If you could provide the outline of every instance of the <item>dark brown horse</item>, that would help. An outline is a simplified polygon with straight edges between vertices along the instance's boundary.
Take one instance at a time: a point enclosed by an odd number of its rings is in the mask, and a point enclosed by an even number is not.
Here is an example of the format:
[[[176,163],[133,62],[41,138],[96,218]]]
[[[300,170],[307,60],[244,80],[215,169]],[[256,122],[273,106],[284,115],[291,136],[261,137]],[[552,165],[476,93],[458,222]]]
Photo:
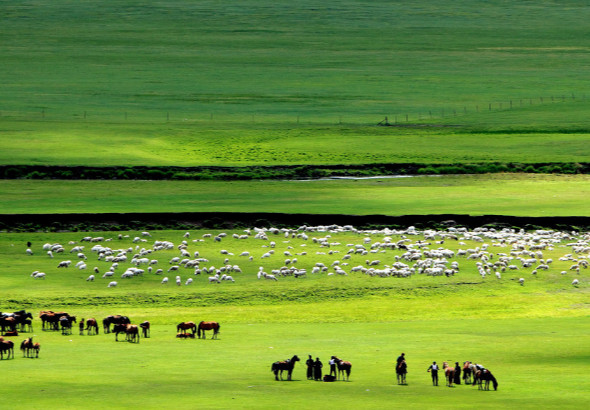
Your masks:
[[[198,338],[201,338],[201,330],[202,332],[202,338],[204,339],[206,338],[205,333],[206,330],[213,330],[213,331],[212,339],[217,339],[218,334],[219,332],[220,326],[218,322],[208,321],[201,321],[198,326]]]
[[[110,315],[103,319],[103,330],[105,334],[111,333],[110,332],[110,326],[111,324],[115,325],[120,324],[126,325],[131,323],[130,319],[126,316],[120,315]]]
[[[97,320],[94,318],[90,318],[86,320],[86,330],[88,335],[93,334],[98,334],[99,332],[99,328]]]
[[[150,332],[150,322],[148,321],[144,321],[139,325],[142,330],[143,337],[145,338],[149,338]]]
[[[346,375],[346,379],[348,382],[351,371],[352,364],[348,361],[344,361],[337,358],[335,358],[338,370],[338,380],[339,380],[341,376],[343,381]]]
[[[489,390],[489,385],[491,381],[493,385],[495,391],[498,387],[498,383],[496,379],[490,371],[486,369],[482,370],[477,370],[474,375],[473,385],[478,384],[478,390]]]
[[[194,322],[190,321],[188,322],[182,322],[177,325],[177,332],[179,333],[181,332],[186,334],[188,330],[192,330],[191,331],[193,335],[196,333],[197,329],[196,325]]]
[[[396,372],[398,384],[404,385],[406,384],[407,364],[405,360],[402,360],[396,367]]]
[[[1,341],[0,342],[0,360],[3,360],[4,353],[7,352],[8,354],[8,358],[9,360],[12,354],[12,358],[14,358],[14,343],[10,340],[3,340]]]
[[[271,366],[271,370],[275,375],[275,380],[279,381],[279,373],[281,380],[283,380],[282,375],[283,370],[288,372],[288,379],[290,382],[292,373],[295,363],[300,360],[298,356],[294,355],[291,359],[284,361],[280,361],[274,362]]]

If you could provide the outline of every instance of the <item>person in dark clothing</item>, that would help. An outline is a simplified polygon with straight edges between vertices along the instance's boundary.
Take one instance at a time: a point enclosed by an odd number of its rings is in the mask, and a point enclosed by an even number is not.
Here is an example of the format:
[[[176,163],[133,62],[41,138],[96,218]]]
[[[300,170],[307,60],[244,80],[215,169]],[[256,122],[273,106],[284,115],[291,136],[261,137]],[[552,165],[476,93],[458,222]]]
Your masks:
[[[427,372],[431,372],[432,379],[433,383],[434,386],[438,386],[438,372],[439,368],[435,361],[433,364],[429,366]]]
[[[306,362],[307,368],[307,379],[309,380],[313,380],[314,378],[314,361],[311,355],[308,355],[308,358]]]
[[[396,367],[398,367],[399,366],[401,362],[405,360],[405,353],[401,353],[401,355],[397,358]]]
[[[322,379],[322,369],[323,365],[319,358],[320,357],[316,357],[316,361],[314,363],[314,379],[317,381],[321,381]]]
[[[32,244],[29,240],[27,243],[27,248],[31,248]]]
[[[455,363],[454,379],[454,383],[458,385],[461,384],[461,367],[458,362]]]

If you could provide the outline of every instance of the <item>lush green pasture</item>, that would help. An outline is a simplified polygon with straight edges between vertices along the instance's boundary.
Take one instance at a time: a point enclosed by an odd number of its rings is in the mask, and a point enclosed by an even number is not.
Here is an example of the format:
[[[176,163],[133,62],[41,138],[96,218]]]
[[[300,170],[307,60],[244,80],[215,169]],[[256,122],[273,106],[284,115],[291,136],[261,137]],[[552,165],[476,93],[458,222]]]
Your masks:
[[[562,133],[564,120],[560,120],[556,130],[520,128],[511,131],[509,124],[502,122],[506,115],[502,115],[494,130],[465,127],[408,128],[347,125],[320,125],[316,126],[279,123],[267,124],[212,124],[204,123],[118,124],[47,122],[28,122],[0,120],[2,148],[0,155],[0,164],[111,166],[115,165],[186,166],[208,165],[225,166],[266,165],[291,165],[407,163],[556,162],[590,162],[588,151],[585,147],[589,137],[585,127]],[[585,103],[584,118],[590,107],[590,103]],[[480,115],[470,121],[485,121]]]
[[[43,0],[30,4],[2,1],[0,32],[4,87],[0,90],[0,163],[78,165],[192,165],[325,164],[393,162],[550,161],[587,161],[588,99],[588,24],[590,10],[579,2],[509,3],[491,0],[484,5],[468,1],[361,2],[357,1],[296,2],[253,0],[236,2],[194,1],[167,2],[103,1],[58,2]],[[373,127],[387,116],[390,123],[429,124],[460,127],[406,129]]]
[[[588,384],[584,377],[588,363],[588,274],[583,268],[579,275],[568,269],[572,261],[558,260],[573,250],[565,244],[585,239],[581,236],[570,236],[543,251],[543,257],[555,259],[549,270],[531,274],[533,267],[504,272],[501,280],[492,275],[482,278],[476,271],[476,260],[457,257],[459,272],[453,277],[436,277],[416,274],[408,278],[376,277],[350,272],[351,267],[379,257],[383,265],[391,265],[404,250],[352,255],[348,265],[344,265],[348,244],[383,243],[389,235],[394,242],[404,238],[397,232],[364,233],[308,232],[308,240],[269,233],[269,240],[253,238],[235,239],[231,230],[219,243],[203,233],[218,235],[221,231],[192,231],[187,239],[179,231],[156,231],[144,242],[131,242],[140,233],[130,232],[120,240],[115,232],[3,234],[0,238],[2,312],[24,308],[35,313],[42,309],[65,310],[81,319],[119,313],[129,315],[135,323],[150,319],[153,326],[151,337],[136,345],[114,341],[114,335],[80,336],[76,327],[71,337],[40,330],[40,320],[35,319],[34,339],[42,344],[40,359],[25,359],[17,350],[15,359],[1,361],[2,371],[13,383],[0,386],[3,398],[19,406],[52,408],[103,407],[126,408],[139,405],[149,409],[173,404],[181,408],[253,408],[307,408],[314,403],[329,408],[360,406],[367,408],[399,407],[424,408],[472,407],[475,401],[482,408],[583,408]],[[99,244],[116,249],[150,248],[155,240],[187,241],[187,250],[209,260],[202,265],[223,266],[225,257],[242,268],[242,273],[233,273],[236,283],[209,284],[205,274],[194,276],[192,270],[181,268],[182,286],[159,284],[163,275],[175,276],[175,272],[117,280],[117,288],[106,288],[107,279],[85,280],[94,265],[103,273],[110,264],[99,259],[80,238],[87,235],[113,239]],[[350,382],[320,383],[305,380],[304,365],[296,364],[293,382],[274,382],[269,364],[295,355],[320,357],[327,368],[328,357],[335,354],[354,363]],[[499,391],[480,392],[472,386],[432,387],[426,368],[432,362],[473,360],[487,365],[499,379]],[[437,243],[444,238],[405,234],[411,245],[426,240],[432,243],[422,250],[443,248],[455,251],[487,245],[497,261],[501,253],[509,253],[512,246],[487,237],[482,243],[464,235]],[[175,324],[187,320],[218,320],[222,325],[219,340],[176,340]],[[277,282],[255,278],[259,265],[270,271],[283,265],[286,250],[298,258],[297,267],[309,269],[306,278],[281,277]],[[89,269],[57,268],[57,261],[77,258],[70,251],[75,245],[84,245]],[[402,350],[407,354],[409,366],[408,386],[397,386],[392,363]],[[308,273],[318,260],[329,266],[338,259],[349,276]],[[153,252],[148,256],[159,261],[154,267],[169,268],[168,258],[179,255],[177,248]],[[44,243],[62,243],[66,250],[51,260],[41,248]],[[29,276],[34,269],[47,272],[46,280],[35,280]],[[315,239],[329,237],[331,247],[321,247]],[[261,258],[274,240],[274,256]],[[26,242],[32,241],[33,256],[25,255]],[[580,278],[579,288],[571,285],[572,277]],[[238,255],[247,249],[254,260]],[[192,285],[183,285],[187,277],[195,278]],[[117,274],[132,264],[122,262]],[[541,242],[528,236],[529,245]],[[525,277],[524,287],[515,279]],[[14,339],[19,343],[28,333]]]
[[[236,181],[232,182],[210,181],[72,181],[6,180],[0,181],[0,214],[41,213],[165,212],[281,212],[290,213],[383,215],[458,214],[484,215],[489,214],[527,216],[588,216],[589,179],[584,175],[552,175],[493,174],[469,176],[430,176],[384,179],[312,181]]]

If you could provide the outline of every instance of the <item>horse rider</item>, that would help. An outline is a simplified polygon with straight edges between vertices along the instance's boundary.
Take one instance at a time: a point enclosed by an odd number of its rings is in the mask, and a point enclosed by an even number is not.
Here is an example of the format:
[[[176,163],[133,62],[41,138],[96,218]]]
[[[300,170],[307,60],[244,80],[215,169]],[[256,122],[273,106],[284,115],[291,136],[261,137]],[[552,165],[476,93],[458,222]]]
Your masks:
[[[427,370],[427,372],[431,372],[432,379],[433,383],[434,386],[438,386],[438,372],[439,368],[435,361],[434,361],[432,365],[431,364]]]
[[[306,362],[307,368],[307,379],[309,380],[313,380],[314,378],[313,374],[314,366],[314,361],[312,357],[312,355],[308,355],[308,358]]]
[[[405,353],[401,353],[401,354],[397,359],[397,361],[396,366],[399,367],[400,363],[405,360]]]

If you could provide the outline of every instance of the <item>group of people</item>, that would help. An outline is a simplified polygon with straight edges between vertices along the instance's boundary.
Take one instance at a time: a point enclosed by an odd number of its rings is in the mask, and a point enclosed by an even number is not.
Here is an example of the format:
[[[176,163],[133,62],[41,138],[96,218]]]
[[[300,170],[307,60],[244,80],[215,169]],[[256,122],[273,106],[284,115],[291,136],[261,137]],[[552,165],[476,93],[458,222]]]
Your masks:
[[[439,365],[435,361],[428,367],[427,372],[431,373],[432,380],[433,386],[438,386],[439,379],[438,374],[441,369]],[[458,385],[461,384],[461,378],[462,366],[460,366],[459,362],[455,362],[453,378],[453,383]],[[401,353],[396,362],[396,369],[398,374],[400,373],[399,369],[403,369],[406,373],[407,366],[405,358],[405,353]],[[475,364],[475,368],[478,370],[484,370],[483,366],[479,364]]]
[[[307,380],[323,381],[322,372],[323,364],[317,356],[314,362],[312,355],[308,355],[308,358],[306,362],[307,370]],[[331,356],[329,361],[330,371],[329,376],[336,379],[337,375],[337,360],[338,360],[336,356]]]

